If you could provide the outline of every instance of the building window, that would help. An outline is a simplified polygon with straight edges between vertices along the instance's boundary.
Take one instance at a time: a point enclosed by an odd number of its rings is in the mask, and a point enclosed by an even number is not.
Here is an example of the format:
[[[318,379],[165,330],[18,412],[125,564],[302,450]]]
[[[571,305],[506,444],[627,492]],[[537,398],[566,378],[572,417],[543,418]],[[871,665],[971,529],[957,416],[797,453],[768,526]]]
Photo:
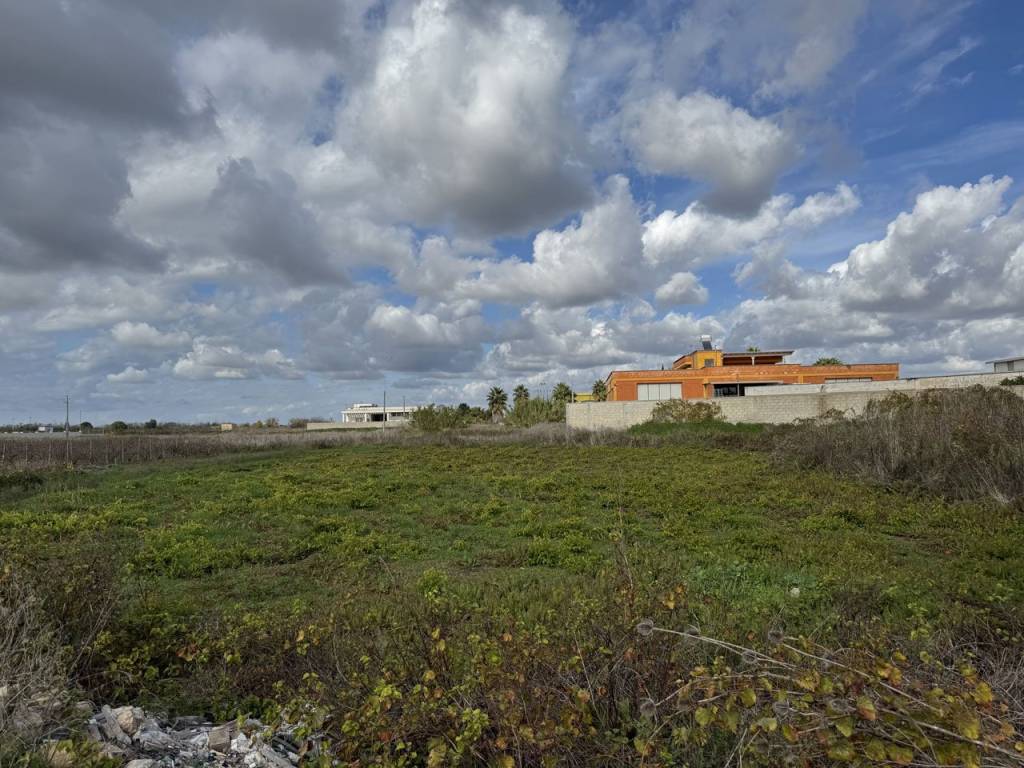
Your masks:
[[[677,383],[656,383],[654,384],[637,384],[637,399],[643,401],[652,401],[674,399],[681,399],[681,384]]]
[[[713,359],[706,359],[703,364],[703,367],[714,367],[715,365],[715,360]]]
[[[715,384],[713,387],[713,397],[726,397],[739,396],[742,394],[738,384]]]

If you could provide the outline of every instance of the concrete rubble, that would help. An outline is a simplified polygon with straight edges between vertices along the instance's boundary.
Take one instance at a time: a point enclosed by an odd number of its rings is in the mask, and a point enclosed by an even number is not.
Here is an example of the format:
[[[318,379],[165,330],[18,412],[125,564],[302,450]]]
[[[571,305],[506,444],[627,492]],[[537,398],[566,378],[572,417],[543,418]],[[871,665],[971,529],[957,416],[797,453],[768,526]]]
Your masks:
[[[287,724],[272,728],[254,719],[215,724],[198,717],[181,717],[171,720],[149,713],[138,707],[123,706],[114,708],[104,706],[88,715],[84,730],[97,743],[102,754],[122,761],[125,768],[294,768],[319,755],[322,735],[304,738],[296,736],[296,728]],[[55,748],[46,753],[53,768],[63,768],[61,752]]]

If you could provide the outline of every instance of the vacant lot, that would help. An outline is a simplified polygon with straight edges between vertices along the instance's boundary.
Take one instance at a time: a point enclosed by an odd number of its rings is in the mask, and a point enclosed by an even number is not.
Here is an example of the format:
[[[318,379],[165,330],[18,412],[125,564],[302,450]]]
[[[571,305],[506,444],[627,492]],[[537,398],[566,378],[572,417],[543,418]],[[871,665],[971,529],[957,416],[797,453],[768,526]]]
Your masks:
[[[1024,521],[1008,507],[906,497],[813,471],[781,470],[763,453],[669,445],[654,447],[519,446],[348,446],[218,458],[50,477],[42,486],[10,484],[0,492],[0,556],[33,577],[72,641],[89,647],[77,662],[79,675],[99,698],[157,701],[174,710],[231,713],[281,705],[297,695],[328,713],[346,759],[386,759],[430,748],[469,749],[479,761],[510,755],[524,765],[548,753],[564,760],[571,739],[583,761],[614,762],[646,754],[638,712],[643,698],[661,700],[703,651],[637,647],[634,626],[643,618],[760,648],[770,628],[833,647],[857,642],[917,656],[922,650],[955,664],[971,652],[976,666],[1020,652],[1019,622],[1024,612]]]

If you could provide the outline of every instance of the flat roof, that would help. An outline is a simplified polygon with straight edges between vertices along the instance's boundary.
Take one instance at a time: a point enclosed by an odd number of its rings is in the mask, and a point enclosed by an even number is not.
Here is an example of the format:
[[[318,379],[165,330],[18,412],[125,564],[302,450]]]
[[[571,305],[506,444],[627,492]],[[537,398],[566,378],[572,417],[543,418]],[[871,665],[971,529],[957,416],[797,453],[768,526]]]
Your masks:
[[[698,349],[691,352],[679,356],[673,361],[675,362],[686,357],[689,357],[697,353],[707,351],[720,351],[723,356],[743,356],[745,357],[763,355],[780,355],[785,356],[793,354],[795,350],[759,350],[755,352],[737,351],[731,352],[727,352],[719,350],[708,350]]]
[[[1024,360],[1024,354],[1019,356],[1011,357],[997,359],[993,360],[985,361],[985,365],[991,364],[998,363]]]

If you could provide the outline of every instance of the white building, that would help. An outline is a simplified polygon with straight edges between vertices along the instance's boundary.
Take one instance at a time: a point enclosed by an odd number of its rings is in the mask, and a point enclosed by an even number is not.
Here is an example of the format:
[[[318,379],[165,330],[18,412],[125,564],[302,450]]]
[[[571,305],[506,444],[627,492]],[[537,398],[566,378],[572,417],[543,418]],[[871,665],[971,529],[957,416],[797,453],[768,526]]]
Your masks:
[[[374,403],[355,403],[349,408],[342,411],[342,423],[350,424],[355,423],[384,422],[402,422],[409,421],[419,406],[390,406],[384,407]]]
[[[1006,358],[989,361],[985,364],[993,364],[993,373],[1024,373],[1024,356],[1018,356],[1020,357]]]

